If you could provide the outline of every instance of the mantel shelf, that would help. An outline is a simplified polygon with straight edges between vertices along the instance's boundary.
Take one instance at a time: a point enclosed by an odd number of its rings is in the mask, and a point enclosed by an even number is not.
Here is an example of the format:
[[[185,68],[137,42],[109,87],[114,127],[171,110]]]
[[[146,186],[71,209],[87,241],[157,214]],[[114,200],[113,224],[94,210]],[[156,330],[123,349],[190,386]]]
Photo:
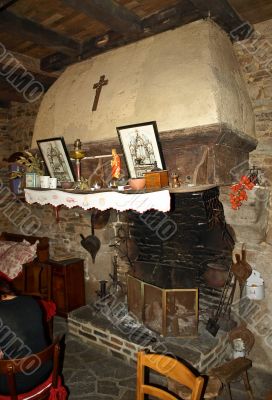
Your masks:
[[[216,187],[216,185],[201,185],[191,186],[185,185],[178,188],[164,188],[156,190],[146,190],[137,191],[133,190],[121,191],[110,189],[104,189],[92,191],[86,191],[63,189],[51,189],[29,188],[25,189],[25,199],[27,203],[32,204],[37,203],[41,205],[45,205],[50,204],[57,208],[64,206],[69,208],[80,207],[86,210],[94,208],[104,211],[111,208],[121,211],[133,210],[142,213],[152,209],[164,212],[170,211],[170,193],[192,193],[204,191]]]
[[[217,187],[219,185],[213,184],[209,184],[211,185],[181,185],[180,187],[176,188],[169,188],[169,192],[172,193],[192,193],[204,191]]]
[[[123,191],[105,190],[85,192],[79,191],[48,189],[25,189],[25,198],[27,203],[32,204],[37,203],[41,205],[45,205],[50,204],[55,207],[65,206],[69,208],[78,207],[88,210],[92,208],[95,208],[102,211],[112,208],[121,211],[133,210],[138,212],[143,213],[149,210],[154,209],[162,212],[166,212],[170,210],[170,194],[168,189],[162,189],[158,191]]]

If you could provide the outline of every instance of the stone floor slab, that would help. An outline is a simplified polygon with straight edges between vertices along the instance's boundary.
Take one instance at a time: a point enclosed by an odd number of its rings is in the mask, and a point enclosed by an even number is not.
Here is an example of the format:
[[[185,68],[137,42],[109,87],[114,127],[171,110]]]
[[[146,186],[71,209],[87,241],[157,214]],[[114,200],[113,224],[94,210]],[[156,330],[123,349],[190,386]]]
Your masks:
[[[63,374],[65,383],[70,391],[69,400],[135,400],[136,378],[136,366],[134,367],[100,351],[95,345],[89,346],[70,334],[67,334]],[[265,400],[267,392],[272,391],[272,373],[265,371],[261,371],[253,367],[249,372],[249,376],[253,391],[255,400]],[[233,400],[247,400],[248,398],[243,386],[243,382],[238,381],[231,385],[233,397]],[[65,320],[56,317],[56,323],[54,326],[54,332],[62,333],[66,331],[66,325]],[[227,392],[225,391],[219,395],[218,400],[228,400]]]

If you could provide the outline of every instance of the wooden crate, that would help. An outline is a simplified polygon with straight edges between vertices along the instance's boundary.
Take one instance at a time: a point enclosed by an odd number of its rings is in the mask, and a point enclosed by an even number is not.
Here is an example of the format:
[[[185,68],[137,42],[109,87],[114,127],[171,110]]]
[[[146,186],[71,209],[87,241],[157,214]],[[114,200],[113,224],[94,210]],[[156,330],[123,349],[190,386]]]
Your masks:
[[[146,184],[146,188],[149,189],[161,188],[166,187],[169,185],[168,175],[168,171],[167,170],[164,170],[160,171],[154,171],[145,173]]]

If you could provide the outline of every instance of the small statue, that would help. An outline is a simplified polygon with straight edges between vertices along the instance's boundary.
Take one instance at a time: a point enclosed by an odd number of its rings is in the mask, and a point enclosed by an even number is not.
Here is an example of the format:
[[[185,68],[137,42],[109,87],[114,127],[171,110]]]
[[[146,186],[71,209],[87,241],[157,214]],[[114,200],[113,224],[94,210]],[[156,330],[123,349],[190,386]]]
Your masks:
[[[121,170],[121,161],[120,156],[116,153],[116,149],[112,149],[112,159],[111,163],[112,171],[112,178],[114,179],[118,179],[120,178]]]

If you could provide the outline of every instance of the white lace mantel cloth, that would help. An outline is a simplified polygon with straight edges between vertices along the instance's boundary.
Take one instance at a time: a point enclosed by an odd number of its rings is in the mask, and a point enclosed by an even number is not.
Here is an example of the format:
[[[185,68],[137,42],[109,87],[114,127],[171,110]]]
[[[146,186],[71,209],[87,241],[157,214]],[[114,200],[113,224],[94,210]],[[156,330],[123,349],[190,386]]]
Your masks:
[[[69,208],[76,207],[80,207],[86,210],[92,208],[96,208],[102,211],[111,208],[115,209],[119,211],[134,210],[140,213],[143,213],[151,209],[154,209],[162,212],[166,212],[170,210],[170,194],[168,190],[163,190],[146,193],[138,193],[116,192],[112,191],[88,193],[87,194],[67,192],[59,190],[40,190],[24,189],[26,202],[31,204],[36,203],[43,205],[50,204],[56,207],[63,205]]]

